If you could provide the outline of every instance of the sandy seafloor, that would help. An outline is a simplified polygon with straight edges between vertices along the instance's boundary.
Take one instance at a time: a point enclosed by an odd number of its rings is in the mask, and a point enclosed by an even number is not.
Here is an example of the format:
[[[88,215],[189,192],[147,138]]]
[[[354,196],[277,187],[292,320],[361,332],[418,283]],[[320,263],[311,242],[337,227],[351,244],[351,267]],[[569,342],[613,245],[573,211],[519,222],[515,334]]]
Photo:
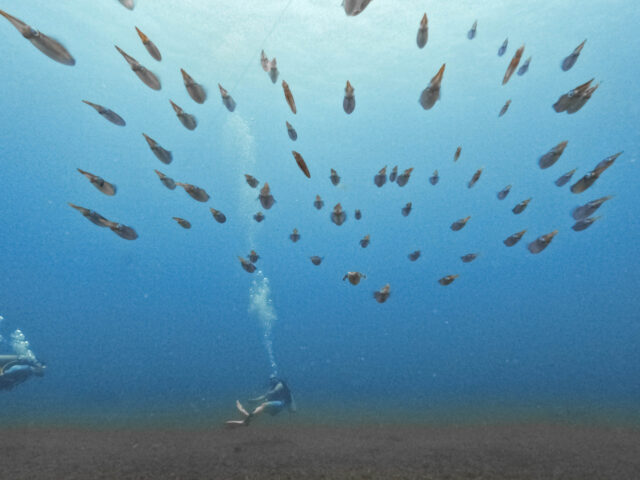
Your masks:
[[[343,426],[311,425],[259,425],[233,430],[217,427],[193,430],[177,429],[53,428],[4,428],[0,434],[1,469],[0,478],[7,479],[297,479],[301,478],[330,479],[588,479],[640,480],[640,428],[582,426],[553,424],[529,424],[454,426],[364,425]]]

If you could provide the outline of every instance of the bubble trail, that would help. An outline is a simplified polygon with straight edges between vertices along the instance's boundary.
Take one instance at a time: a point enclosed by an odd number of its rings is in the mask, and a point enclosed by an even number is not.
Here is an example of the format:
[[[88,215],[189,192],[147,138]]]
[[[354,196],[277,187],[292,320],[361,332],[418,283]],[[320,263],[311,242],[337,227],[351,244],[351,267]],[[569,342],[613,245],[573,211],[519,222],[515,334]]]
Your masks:
[[[249,313],[257,316],[263,330],[263,342],[269,358],[272,374],[277,376],[277,365],[274,354],[273,349],[272,330],[277,317],[271,298],[271,292],[268,278],[264,276],[261,270],[256,273],[257,279],[254,279],[249,293]]]

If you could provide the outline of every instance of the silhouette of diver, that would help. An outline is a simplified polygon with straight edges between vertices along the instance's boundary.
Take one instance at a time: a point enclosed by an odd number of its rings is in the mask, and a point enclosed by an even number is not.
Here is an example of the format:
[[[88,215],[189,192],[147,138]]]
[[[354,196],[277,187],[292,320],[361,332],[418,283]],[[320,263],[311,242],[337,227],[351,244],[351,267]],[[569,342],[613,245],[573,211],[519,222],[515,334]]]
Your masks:
[[[267,413],[273,416],[276,415],[286,408],[292,413],[296,411],[296,407],[293,397],[289,388],[285,381],[272,374],[269,380],[269,390],[263,395],[249,400],[249,403],[255,404],[260,403],[250,414],[237,399],[236,406],[245,418],[242,420],[230,420],[224,423],[227,427],[248,426],[253,418],[261,413]]]
[[[18,355],[0,355],[0,390],[10,390],[25,381],[33,375],[43,377],[46,366],[40,362]]]

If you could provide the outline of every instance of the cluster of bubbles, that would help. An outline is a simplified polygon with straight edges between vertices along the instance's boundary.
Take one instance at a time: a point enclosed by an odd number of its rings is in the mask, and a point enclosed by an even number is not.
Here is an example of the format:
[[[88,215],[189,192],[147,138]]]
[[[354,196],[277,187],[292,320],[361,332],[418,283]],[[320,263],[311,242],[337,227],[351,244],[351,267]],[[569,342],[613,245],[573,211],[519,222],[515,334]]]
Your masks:
[[[32,362],[36,362],[37,360],[33,352],[30,348],[30,345],[22,331],[17,328],[11,335],[11,345],[15,353],[20,357],[27,360]]]
[[[20,329],[16,329],[10,336],[10,345],[13,350],[15,354],[24,359],[33,362],[37,362],[36,356],[30,348],[30,345],[24,334]],[[0,333],[0,345],[5,341],[3,336]],[[0,328],[2,325],[3,320],[4,322],[4,317],[0,315]]]
[[[263,340],[269,359],[273,375],[277,375],[277,366],[273,350],[272,329],[277,318],[271,297],[271,292],[268,279],[264,276],[262,272],[258,271],[250,289],[249,300],[249,313],[256,315],[263,329]]]

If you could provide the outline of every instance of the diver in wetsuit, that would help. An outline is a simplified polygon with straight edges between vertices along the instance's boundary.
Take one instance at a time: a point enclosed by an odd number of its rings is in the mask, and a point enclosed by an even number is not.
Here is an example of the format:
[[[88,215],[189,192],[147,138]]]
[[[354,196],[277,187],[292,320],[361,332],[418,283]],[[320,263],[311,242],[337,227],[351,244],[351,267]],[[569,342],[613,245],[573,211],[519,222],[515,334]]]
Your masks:
[[[267,413],[271,415],[276,415],[286,408],[292,413],[296,411],[295,403],[291,392],[285,381],[272,374],[269,381],[269,390],[263,395],[249,400],[250,403],[260,403],[250,414],[239,401],[235,401],[238,409],[244,416],[244,420],[231,420],[226,422],[226,426],[248,426],[252,418],[261,413]]]
[[[17,355],[0,355],[0,390],[10,390],[25,381],[33,375],[42,377],[44,375],[45,365],[35,360],[31,360],[27,358]]]

